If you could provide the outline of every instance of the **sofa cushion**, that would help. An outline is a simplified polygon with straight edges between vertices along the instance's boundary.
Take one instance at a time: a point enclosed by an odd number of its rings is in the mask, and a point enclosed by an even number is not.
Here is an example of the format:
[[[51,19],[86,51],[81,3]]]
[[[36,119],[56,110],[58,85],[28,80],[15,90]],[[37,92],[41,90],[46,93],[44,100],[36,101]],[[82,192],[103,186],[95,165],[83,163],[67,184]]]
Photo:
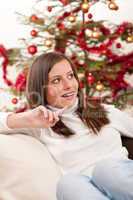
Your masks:
[[[0,137],[0,192],[0,196],[2,200],[56,200],[56,185],[58,180],[60,176],[60,172],[56,164],[53,160],[44,144],[34,138],[30,136],[20,134],[8,135],[1,134]]]

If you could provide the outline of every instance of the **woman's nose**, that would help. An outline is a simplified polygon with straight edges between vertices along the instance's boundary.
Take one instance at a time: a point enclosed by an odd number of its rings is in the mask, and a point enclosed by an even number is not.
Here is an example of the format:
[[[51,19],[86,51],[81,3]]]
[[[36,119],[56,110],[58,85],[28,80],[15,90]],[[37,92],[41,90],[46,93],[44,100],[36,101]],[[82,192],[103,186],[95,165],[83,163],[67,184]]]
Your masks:
[[[64,79],[62,85],[63,85],[63,89],[67,89],[71,88],[72,83],[71,82],[70,80],[66,79]]]

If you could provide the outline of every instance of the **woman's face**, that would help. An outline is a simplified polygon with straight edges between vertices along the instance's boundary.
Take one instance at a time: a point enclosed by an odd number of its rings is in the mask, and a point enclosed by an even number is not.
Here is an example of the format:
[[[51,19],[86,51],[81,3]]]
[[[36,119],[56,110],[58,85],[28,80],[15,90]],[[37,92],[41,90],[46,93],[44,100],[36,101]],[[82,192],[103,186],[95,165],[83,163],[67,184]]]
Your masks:
[[[75,101],[77,96],[78,90],[78,83],[75,77],[72,69],[70,64],[67,60],[63,59],[63,60],[55,64],[50,71],[48,75],[48,81],[47,96],[47,100],[48,104],[55,107],[62,108],[66,106],[71,106]]]

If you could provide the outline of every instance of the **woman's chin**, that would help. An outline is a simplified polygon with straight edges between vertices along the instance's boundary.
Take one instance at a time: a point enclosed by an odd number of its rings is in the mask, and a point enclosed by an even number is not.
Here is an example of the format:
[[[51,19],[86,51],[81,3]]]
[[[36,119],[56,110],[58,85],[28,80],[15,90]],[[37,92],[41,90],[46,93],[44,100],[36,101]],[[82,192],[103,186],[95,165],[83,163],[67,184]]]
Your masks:
[[[63,107],[68,106],[69,107],[73,105],[76,99],[76,96],[72,96],[74,97],[71,97],[67,98],[69,97],[65,98],[65,100],[63,102]]]

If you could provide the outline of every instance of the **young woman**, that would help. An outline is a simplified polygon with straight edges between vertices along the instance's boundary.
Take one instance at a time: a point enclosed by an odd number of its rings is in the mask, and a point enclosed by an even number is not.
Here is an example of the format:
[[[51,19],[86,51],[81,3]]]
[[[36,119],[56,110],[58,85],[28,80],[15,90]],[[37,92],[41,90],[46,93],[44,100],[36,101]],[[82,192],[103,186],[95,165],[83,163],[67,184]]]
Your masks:
[[[26,92],[30,110],[20,113],[7,113],[2,117],[7,119],[7,123],[5,127],[14,131],[19,128],[26,128],[28,134],[38,137],[41,142],[45,144],[48,150],[59,167],[63,175],[57,186],[57,200],[86,200],[90,199],[97,200],[107,200],[111,199],[116,200],[126,200],[133,199],[133,193],[132,189],[133,181],[133,161],[128,158],[128,153],[124,146],[122,148],[121,138],[121,134],[125,135],[129,137],[133,137],[133,119],[123,112],[110,105],[94,103],[89,100],[85,102],[79,87],[79,81],[74,67],[70,60],[64,55],[54,52],[50,52],[39,56],[33,63],[29,72],[27,83],[27,88]]]

